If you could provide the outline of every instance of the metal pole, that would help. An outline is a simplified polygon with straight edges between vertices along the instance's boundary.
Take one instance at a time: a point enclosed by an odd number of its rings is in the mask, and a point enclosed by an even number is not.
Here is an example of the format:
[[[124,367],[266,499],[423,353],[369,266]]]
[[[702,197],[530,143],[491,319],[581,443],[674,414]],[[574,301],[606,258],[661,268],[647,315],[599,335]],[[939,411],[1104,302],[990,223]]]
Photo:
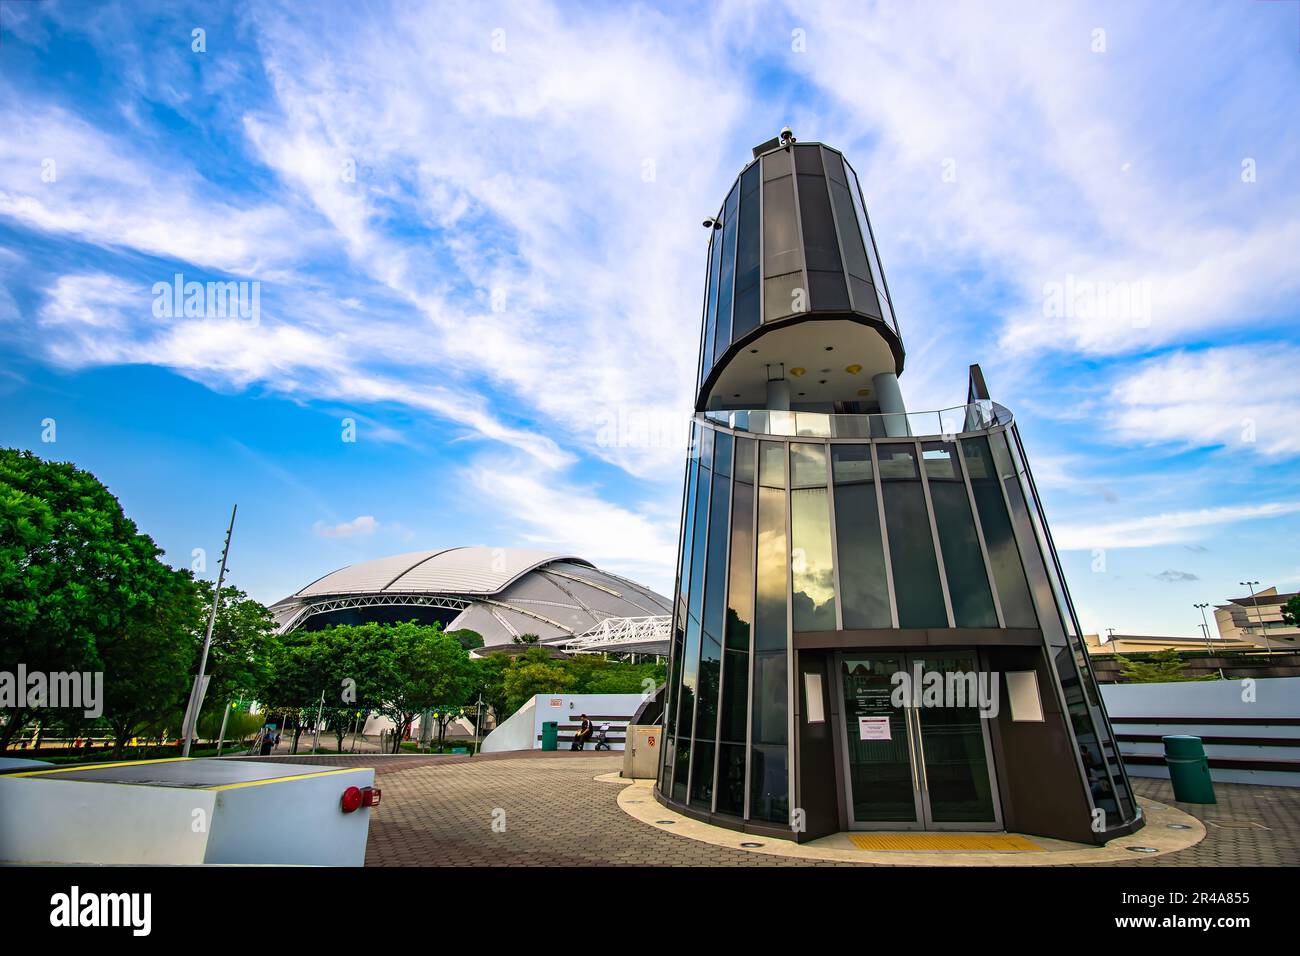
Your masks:
[[[1208,601],[1205,603],[1194,603],[1194,607],[1198,608],[1201,612],[1202,620],[1202,626],[1207,648],[1207,653],[1212,653],[1207,619],[1205,610],[1209,605]],[[1220,679],[1226,679],[1221,666],[1217,668]]]
[[[1256,622],[1260,629],[1260,633],[1264,640],[1267,655],[1272,655],[1273,651],[1268,639],[1266,629],[1260,615],[1257,596],[1254,590],[1254,586],[1260,583],[1259,581],[1246,581],[1238,583],[1249,587],[1256,614]]]
[[[318,748],[320,726],[323,709],[323,704],[325,697],[325,692],[323,689],[318,706],[318,713],[315,724],[314,729],[313,749],[312,753],[315,754]]]
[[[219,739],[216,756],[221,756],[224,745],[224,740],[230,708],[230,703],[228,700],[223,711],[223,716],[219,735]]]
[[[203,683],[222,587],[237,508],[237,503],[233,508],[223,548],[219,571],[213,597],[213,601],[202,650],[199,670],[191,694],[187,711],[191,716],[183,745],[182,756],[189,757],[193,737],[199,714],[200,693]]]
[[[474,755],[478,755],[481,741],[481,722],[483,698],[480,690],[476,704],[475,741]]]

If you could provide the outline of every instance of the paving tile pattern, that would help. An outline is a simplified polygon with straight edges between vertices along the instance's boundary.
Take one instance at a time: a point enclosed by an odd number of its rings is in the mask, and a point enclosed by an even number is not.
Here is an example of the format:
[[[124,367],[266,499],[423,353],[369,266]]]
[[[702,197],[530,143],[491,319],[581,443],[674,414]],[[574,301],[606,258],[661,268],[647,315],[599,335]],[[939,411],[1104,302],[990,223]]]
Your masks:
[[[538,752],[467,756],[393,756],[275,757],[276,762],[345,766],[375,766],[384,801],[372,819],[366,863],[373,866],[588,866],[601,865],[764,866],[853,865],[788,859],[709,845],[653,829],[629,817],[616,805],[620,785],[592,779],[621,768],[622,754]],[[1168,780],[1132,778],[1137,794],[1184,810],[1207,823],[1207,839],[1187,850],[1150,859],[1134,854],[1133,860],[1103,866],[1253,866],[1300,865],[1300,789],[1226,784],[1217,785],[1218,804],[1209,806],[1177,803]],[[1260,823],[1270,829],[1213,826],[1215,821]]]

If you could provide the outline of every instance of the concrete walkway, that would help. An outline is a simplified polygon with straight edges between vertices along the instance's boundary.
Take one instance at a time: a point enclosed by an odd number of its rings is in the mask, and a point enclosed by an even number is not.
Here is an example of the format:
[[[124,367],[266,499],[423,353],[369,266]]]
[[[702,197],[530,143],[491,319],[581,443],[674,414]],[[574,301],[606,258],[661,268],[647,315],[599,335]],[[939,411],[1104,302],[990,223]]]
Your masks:
[[[595,779],[619,771],[623,755],[536,751],[473,756],[371,755],[273,758],[278,762],[307,762],[335,766],[374,766],[385,795],[371,822],[367,866],[580,866],[603,865],[749,866],[823,866],[864,865],[846,860],[806,860],[691,840],[632,818],[618,803],[628,784]],[[1230,784],[1217,785],[1220,804],[1206,807],[1175,803],[1167,780],[1133,778],[1139,796],[1183,812],[1205,823],[1205,838],[1189,848],[1153,857],[1124,852],[1125,859],[1086,865],[1117,866],[1300,865],[1300,790]],[[1124,842],[1148,843],[1149,827]]]

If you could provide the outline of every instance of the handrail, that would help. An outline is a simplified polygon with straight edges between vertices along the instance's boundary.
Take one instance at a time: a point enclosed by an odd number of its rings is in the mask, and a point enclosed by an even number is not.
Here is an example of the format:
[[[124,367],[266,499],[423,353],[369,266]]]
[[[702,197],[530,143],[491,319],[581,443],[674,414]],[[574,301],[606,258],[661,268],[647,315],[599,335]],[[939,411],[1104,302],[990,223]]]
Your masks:
[[[800,411],[757,409],[712,410],[701,413],[701,417],[712,423],[737,431],[755,434],[796,437],[877,439],[920,437],[943,437],[986,431],[996,426],[1009,425],[1013,419],[1011,412],[995,402],[986,399],[941,410],[905,413],[845,414]]]

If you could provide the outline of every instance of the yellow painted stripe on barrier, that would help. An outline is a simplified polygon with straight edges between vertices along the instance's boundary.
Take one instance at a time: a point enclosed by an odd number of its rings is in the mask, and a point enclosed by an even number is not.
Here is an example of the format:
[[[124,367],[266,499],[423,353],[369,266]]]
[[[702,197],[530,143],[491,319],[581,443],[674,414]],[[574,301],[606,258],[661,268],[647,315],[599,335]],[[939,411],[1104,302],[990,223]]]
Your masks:
[[[374,768],[357,767],[353,768],[342,768],[325,771],[320,771],[306,774],[294,775],[205,787],[199,788],[204,790],[221,791],[257,786],[274,783],[295,781],[326,776],[343,774]]]
[[[953,850],[1014,852],[1021,851],[1042,851],[1042,847],[1021,836],[1005,834],[957,834],[917,833],[913,834],[850,834],[849,839],[857,848],[865,850]]]
[[[13,777],[29,777],[76,771],[105,769],[129,766],[177,762],[196,758],[177,757],[179,758],[161,758],[146,760],[112,762],[114,763],[84,764],[14,773],[7,775]]]

